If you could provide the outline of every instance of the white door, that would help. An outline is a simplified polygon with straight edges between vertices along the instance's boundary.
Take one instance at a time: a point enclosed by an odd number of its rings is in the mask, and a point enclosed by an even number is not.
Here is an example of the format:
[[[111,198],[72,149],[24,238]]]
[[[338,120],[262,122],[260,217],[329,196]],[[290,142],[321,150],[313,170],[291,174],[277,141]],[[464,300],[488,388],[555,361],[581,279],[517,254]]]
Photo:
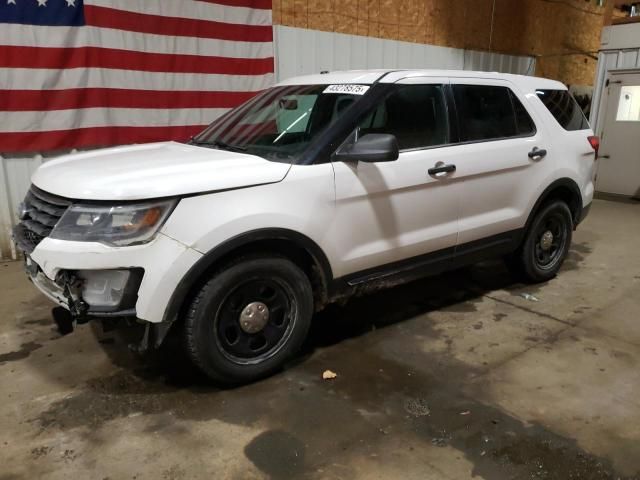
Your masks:
[[[446,146],[449,142],[449,132],[444,87],[448,80],[435,78],[421,79],[412,78],[400,81],[392,86],[393,92],[374,109],[361,124],[360,138],[368,133],[387,133],[396,135],[401,152],[398,160],[384,163],[347,162],[335,162],[336,214],[333,224],[332,237],[336,239],[335,249],[339,260],[336,276],[343,276],[437,251],[446,259],[453,253],[457,237],[458,198],[455,182],[455,172],[429,173],[430,169],[455,163],[453,159],[456,147]]]
[[[529,107],[525,97],[509,82],[494,80],[490,81],[462,78],[451,80],[459,119],[461,143],[458,156],[456,176],[461,185],[461,201],[459,223],[458,253],[464,254],[466,245],[472,250],[480,246],[470,243],[481,240],[489,243],[483,246],[499,249],[503,241],[506,249],[509,243],[516,240],[515,236],[493,237],[515,231],[524,225],[534,193],[539,187],[546,163],[553,162],[553,151],[545,141],[546,135],[541,121],[534,110]]]
[[[604,121],[600,129],[600,135],[601,141],[596,184],[596,190],[600,192],[636,197],[640,197],[640,73],[610,74],[609,83],[605,95]]]

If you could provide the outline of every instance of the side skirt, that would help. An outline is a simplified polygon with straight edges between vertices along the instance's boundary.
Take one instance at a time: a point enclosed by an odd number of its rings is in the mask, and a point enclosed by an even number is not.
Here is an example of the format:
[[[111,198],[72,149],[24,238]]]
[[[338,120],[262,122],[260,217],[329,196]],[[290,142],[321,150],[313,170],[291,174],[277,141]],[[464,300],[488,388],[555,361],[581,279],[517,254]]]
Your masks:
[[[502,256],[514,252],[521,244],[525,230],[518,229],[453,247],[354,273],[334,280],[331,290],[331,301],[339,300],[352,295],[394,286],[406,283],[421,278],[435,275],[485,260]]]

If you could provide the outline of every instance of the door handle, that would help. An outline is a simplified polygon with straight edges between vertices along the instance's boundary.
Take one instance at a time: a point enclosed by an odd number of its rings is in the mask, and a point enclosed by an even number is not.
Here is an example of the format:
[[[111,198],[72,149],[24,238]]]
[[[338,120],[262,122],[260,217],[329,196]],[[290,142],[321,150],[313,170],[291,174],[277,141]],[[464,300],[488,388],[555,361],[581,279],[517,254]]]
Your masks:
[[[538,160],[544,158],[547,154],[547,150],[545,149],[539,149],[538,147],[534,147],[528,154],[529,159]]]
[[[456,165],[452,164],[443,164],[442,162],[438,162],[435,167],[429,169],[428,174],[432,176],[445,176],[441,174],[446,174],[451,173],[456,171]]]

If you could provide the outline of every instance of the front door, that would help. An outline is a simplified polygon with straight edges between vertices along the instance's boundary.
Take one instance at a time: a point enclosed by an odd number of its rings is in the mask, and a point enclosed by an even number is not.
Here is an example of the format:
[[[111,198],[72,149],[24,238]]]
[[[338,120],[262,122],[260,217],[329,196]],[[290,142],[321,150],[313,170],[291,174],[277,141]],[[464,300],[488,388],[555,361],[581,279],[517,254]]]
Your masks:
[[[599,131],[601,142],[596,185],[596,191],[632,197],[640,197],[640,73],[626,73],[624,74],[611,74],[605,96],[604,121]]]
[[[384,163],[334,162],[336,193],[336,214],[332,227],[332,238],[336,238],[335,251],[339,260],[336,276],[355,275],[356,279],[370,279],[377,272],[365,272],[371,269],[380,271],[379,267],[387,266],[387,274],[396,266],[401,270],[403,260],[412,259],[411,264],[415,265],[418,256],[434,253],[419,260],[426,266],[431,262],[435,265],[437,259],[449,259],[455,247],[457,237],[458,195],[454,172],[428,172],[432,168],[454,163],[455,147],[446,146],[450,143],[445,88],[447,80],[430,77],[405,79],[394,85],[390,94],[375,107],[360,125],[360,138],[368,133],[386,133],[395,135],[399,143],[400,153],[398,160]]]

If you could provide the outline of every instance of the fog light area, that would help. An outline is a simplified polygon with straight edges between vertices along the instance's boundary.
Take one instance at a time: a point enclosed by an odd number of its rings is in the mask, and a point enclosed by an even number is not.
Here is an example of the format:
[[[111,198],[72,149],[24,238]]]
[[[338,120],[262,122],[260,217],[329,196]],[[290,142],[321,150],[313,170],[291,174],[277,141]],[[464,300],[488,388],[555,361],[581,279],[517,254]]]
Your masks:
[[[82,291],[83,300],[92,307],[117,307],[121,303],[130,274],[130,270],[86,270],[78,272],[78,276],[84,280]]]

